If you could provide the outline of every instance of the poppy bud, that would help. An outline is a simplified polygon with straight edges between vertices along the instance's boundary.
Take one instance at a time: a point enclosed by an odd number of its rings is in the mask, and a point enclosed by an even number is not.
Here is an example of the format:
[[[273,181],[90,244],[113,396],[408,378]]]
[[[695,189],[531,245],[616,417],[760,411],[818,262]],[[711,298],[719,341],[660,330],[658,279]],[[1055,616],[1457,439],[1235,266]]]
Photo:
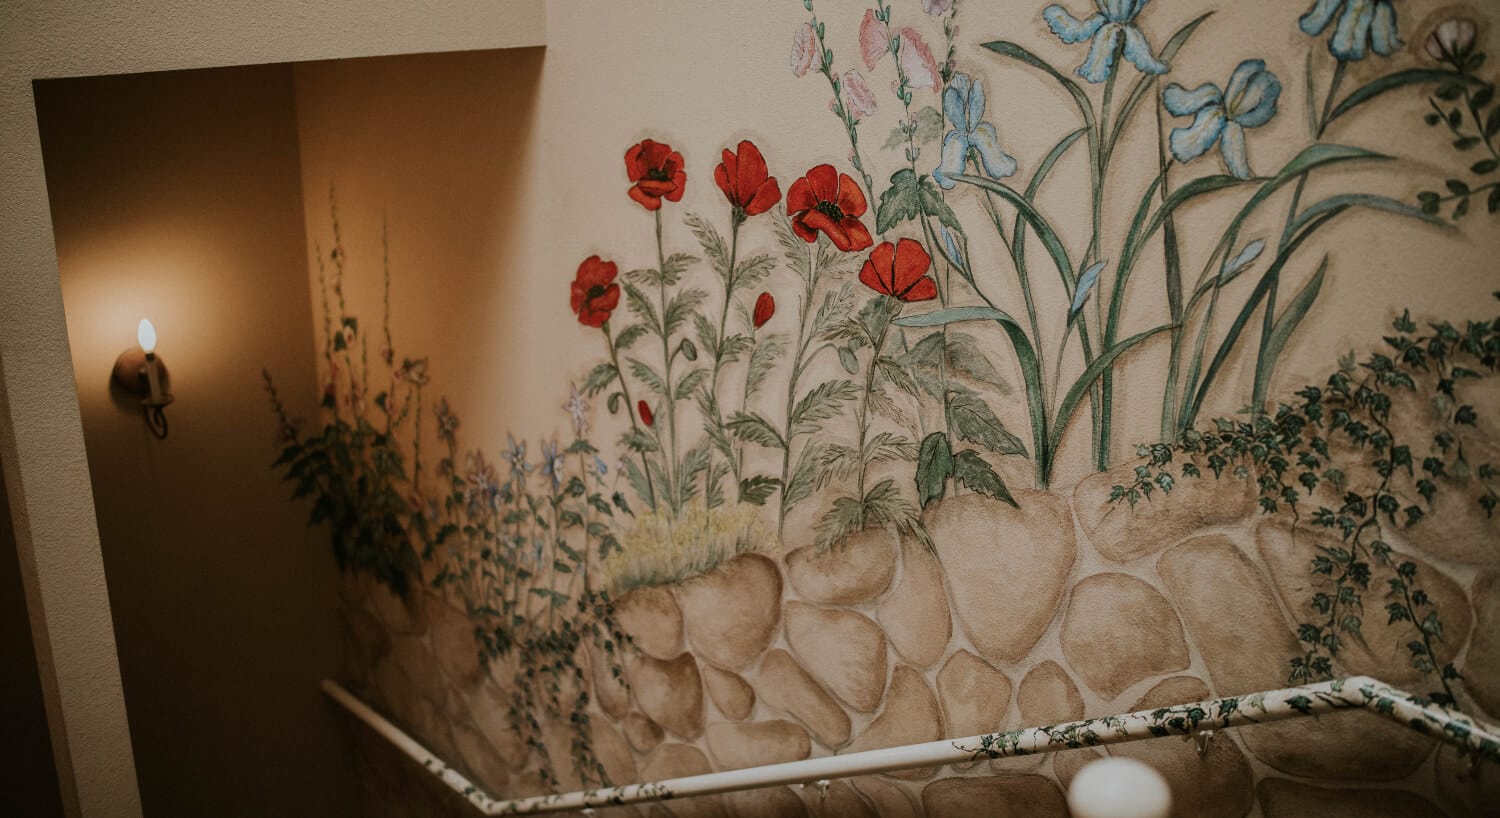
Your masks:
[[[756,329],[763,327],[773,316],[775,312],[775,300],[769,292],[762,292],[756,300],[753,312],[753,324]]]
[[[654,415],[648,403],[643,399],[638,402],[638,412],[641,419],[647,427],[653,426],[654,420]]]

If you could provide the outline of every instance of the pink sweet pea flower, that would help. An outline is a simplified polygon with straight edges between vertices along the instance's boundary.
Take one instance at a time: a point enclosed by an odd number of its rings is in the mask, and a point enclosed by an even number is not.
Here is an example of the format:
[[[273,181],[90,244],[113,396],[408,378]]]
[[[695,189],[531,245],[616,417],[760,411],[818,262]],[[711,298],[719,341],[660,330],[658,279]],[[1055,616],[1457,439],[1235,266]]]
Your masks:
[[[900,31],[901,42],[899,56],[901,66],[907,78],[909,88],[916,89],[920,88],[937,89],[939,85],[938,67],[929,48],[918,32],[909,27],[903,27]]]
[[[861,58],[868,71],[873,71],[878,63],[889,51],[889,32],[886,24],[876,19],[874,10],[867,9],[859,29],[859,45]]]
[[[802,78],[812,65],[814,56],[817,51],[816,34],[810,22],[803,22],[794,35],[794,39],[790,55],[790,67],[795,77]]]

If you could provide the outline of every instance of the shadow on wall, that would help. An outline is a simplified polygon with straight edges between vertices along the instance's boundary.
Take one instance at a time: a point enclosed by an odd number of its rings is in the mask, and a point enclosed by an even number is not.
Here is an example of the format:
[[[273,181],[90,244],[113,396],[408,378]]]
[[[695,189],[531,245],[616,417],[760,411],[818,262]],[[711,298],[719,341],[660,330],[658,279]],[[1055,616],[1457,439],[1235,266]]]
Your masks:
[[[354,783],[347,745],[316,687],[338,657],[333,565],[273,479],[260,479],[274,428],[264,417],[258,368],[271,360],[297,393],[293,412],[314,412],[313,350],[292,70],[288,65],[39,82],[36,95],[63,294],[126,701],[144,808],[153,816],[353,814]],[[110,395],[109,370],[121,350],[134,346],[136,323],[144,316],[155,322],[162,356],[172,369],[171,433],[164,442],[151,439],[138,409]]]
[[[0,670],[0,723],[6,724],[7,738],[0,753],[0,792],[6,793],[7,808],[35,818],[60,818],[63,814],[44,705],[37,669],[37,660],[17,558],[17,549],[6,491],[0,481]]]

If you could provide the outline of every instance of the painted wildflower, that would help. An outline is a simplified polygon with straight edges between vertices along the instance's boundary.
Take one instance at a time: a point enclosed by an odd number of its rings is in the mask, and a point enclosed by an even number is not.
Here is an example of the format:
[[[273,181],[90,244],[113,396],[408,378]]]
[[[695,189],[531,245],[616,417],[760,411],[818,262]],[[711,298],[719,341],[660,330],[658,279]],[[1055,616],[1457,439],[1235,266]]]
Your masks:
[[[1320,36],[1338,16],[1338,21],[1328,43],[1329,51],[1341,61],[1357,61],[1365,58],[1367,47],[1380,56],[1389,56],[1403,45],[1398,35],[1396,14],[1393,0],[1317,0],[1314,6],[1299,19],[1299,30],[1310,36]]]
[[[803,22],[795,32],[789,60],[793,75],[798,78],[804,76],[812,65],[814,57],[818,50],[814,28],[809,22]]]
[[[434,411],[436,416],[437,432],[440,438],[451,443],[454,439],[456,431],[459,426],[459,421],[457,417],[452,411],[446,397],[441,397],[435,405]]]
[[[1043,16],[1052,32],[1065,43],[1074,44],[1090,38],[1091,44],[1087,59],[1075,70],[1079,76],[1092,83],[1102,83],[1112,76],[1116,66],[1116,54],[1123,40],[1123,55],[1143,73],[1157,75],[1166,73],[1168,66],[1157,59],[1144,35],[1134,21],[1150,0],[1095,0],[1099,11],[1081,21],[1059,5],[1053,4],[1044,9]]]
[[[591,410],[590,405],[578,391],[576,383],[570,385],[571,394],[569,399],[562,407],[570,416],[575,433],[575,437],[581,439],[587,436],[589,428],[589,420],[588,415]]]
[[[466,499],[473,513],[486,508],[493,512],[498,510],[499,492],[497,477],[494,467],[488,463],[481,452],[475,451],[466,455],[467,479]]]
[[[988,177],[996,179],[1012,176],[1017,170],[1017,161],[1000,149],[995,125],[983,120],[986,103],[983,82],[961,73],[953,76],[943,98],[943,109],[953,127],[944,138],[940,162],[931,177],[944,189],[953,189],[956,184],[955,175],[965,173],[970,154],[977,154],[981,166]]]
[[[523,440],[518,442],[513,436],[507,433],[508,441],[507,448],[503,455],[506,461],[510,464],[512,477],[524,486],[525,475],[532,470],[532,466],[526,462],[527,452],[527,443]]]
[[[544,476],[550,477],[554,491],[560,487],[565,469],[565,461],[559,450],[559,446],[556,440],[549,442],[544,442],[542,446],[542,472]]]
[[[1239,64],[1224,91],[1212,83],[1206,83],[1191,91],[1173,82],[1163,93],[1163,103],[1171,114],[1178,117],[1195,116],[1191,124],[1173,129],[1170,138],[1171,152],[1179,162],[1188,162],[1204,154],[1217,144],[1229,170],[1236,178],[1249,179],[1253,174],[1248,162],[1244,129],[1258,127],[1270,121],[1276,113],[1281,86],[1277,76],[1266,70],[1264,60],[1252,59]]]

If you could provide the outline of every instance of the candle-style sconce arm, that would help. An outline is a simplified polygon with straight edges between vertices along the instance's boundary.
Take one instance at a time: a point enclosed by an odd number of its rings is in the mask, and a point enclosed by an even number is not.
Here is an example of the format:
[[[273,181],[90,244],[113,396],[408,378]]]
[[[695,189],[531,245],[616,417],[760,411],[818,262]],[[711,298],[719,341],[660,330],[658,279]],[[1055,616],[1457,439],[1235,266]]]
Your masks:
[[[137,347],[122,352],[115,362],[112,374],[112,382],[122,391],[140,398],[140,405],[144,413],[148,429],[156,439],[165,439],[169,431],[164,409],[175,400],[168,390],[170,384],[167,369],[158,355]]]

